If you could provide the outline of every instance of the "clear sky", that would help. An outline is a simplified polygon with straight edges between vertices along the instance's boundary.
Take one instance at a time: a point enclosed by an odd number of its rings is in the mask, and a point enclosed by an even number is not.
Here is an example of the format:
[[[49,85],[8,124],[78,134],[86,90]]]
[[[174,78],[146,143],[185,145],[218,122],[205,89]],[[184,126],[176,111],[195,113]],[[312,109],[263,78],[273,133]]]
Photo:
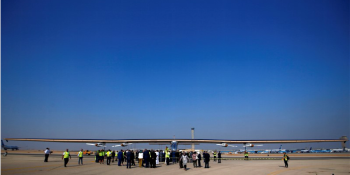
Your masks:
[[[110,139],[141,138],[191,138],[191,127],[195,128],[195,138],[222,139],[336,139],[343,135],[350,136],[349,91],[350,74],[349,69],[349,0],[300,0],[202,1],[127,0],[123,1],[49,0],[1,0],[1,137],[40,138],[106,138]],[[10,142],[9,145],[43,149],[46,145],[63,150],[67,145],[42,143]],[[340,147],[339,143],[320,145],[326,147]],[[83,144],[76,144],[70,147],[77,148]]]

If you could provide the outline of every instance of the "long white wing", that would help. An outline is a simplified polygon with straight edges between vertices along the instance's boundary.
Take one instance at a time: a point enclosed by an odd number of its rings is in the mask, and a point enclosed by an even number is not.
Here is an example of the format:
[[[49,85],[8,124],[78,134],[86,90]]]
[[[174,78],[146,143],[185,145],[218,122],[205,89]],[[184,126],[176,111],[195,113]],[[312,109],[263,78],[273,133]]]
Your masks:
[[[208,139],[65,139],[43,138],[4,138],[4,140],[21,141],[26,141],[49,142],[54,142],[85,143],[89,143],[93,142],[98,143],[150,143],[157,144],[164,143],[171,144],[174,140],[179,144],[190,144],[209,143],[218,144],[222,143],[233,144],[262,144],[285,143],[304,143],[327,142],[341,142],[342,144],[348,141],[347,136],[343,136],[339,139],[300,139],[278,140],[230,140]]]

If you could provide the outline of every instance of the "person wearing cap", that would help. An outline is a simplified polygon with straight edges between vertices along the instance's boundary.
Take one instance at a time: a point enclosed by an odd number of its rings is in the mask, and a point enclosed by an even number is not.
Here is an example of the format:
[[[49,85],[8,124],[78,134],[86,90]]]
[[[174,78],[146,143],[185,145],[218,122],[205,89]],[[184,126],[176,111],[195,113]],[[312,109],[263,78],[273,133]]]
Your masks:
[[[50,149],[48,148],[46,148],[45,152],[44,150],[45,156],[44,162],[48,162],[48,158],[51,153]]]

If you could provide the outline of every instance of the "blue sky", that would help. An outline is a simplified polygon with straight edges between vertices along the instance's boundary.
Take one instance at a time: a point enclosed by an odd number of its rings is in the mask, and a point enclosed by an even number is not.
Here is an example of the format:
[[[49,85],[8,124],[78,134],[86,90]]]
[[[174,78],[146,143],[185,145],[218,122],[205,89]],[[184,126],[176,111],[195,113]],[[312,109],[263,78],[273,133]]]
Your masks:
[[[1,137],[62,138],[173,138],[190,138],[190,127],[196,127],[196,138],[221,139],[283,139],[338,138],[343,135],[350,136],[349,91],[349,0],[271,1],[90,1],[3,0],[1,6],[1,62]],[[44,147],[46,143],[30,143],[14,142],[24,147],[29,144],[38,149]],[[329,144],[315,144],[328,147],[340,147],[339,143]]]

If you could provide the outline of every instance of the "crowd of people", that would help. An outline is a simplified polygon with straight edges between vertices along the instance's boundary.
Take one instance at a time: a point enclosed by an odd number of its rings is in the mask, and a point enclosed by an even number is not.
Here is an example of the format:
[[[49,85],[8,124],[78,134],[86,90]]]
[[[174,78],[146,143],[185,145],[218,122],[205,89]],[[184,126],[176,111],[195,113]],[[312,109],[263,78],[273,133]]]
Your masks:
[[[136,167],[135,161],[138,161],[139,167],[150,168],[155,168],[162,162],[167,165],[170,165],[170,161],[173,165],[178,163],[180,169],[187,171],[187,163],[193,163],[193,168],[197,168],[202,167],[201,165],[202,157],[205,165],[204,168],[209,168],[210,155],[206,150],[202,153],[193,151],[187,152],[171,151],[166,147],[165,151],[161,150],[146,150],[148,149],[140,150],[124,150],[116,151],[106,150],[102,149],[95,152],[95,162],[97,163],[104,164],[105,158],[108,166],[113,162],[117,162],[118,166],[124,166],[124,161],[126,164],[126,168],[131,170],[131,166]],[[68,149],[62,154],[62,161],[64,158],[64,166],[66,166],[71,157]],[[80,150],[77,155],[79,159],[77,163],[83,165],[83,149]],[[221,163],[221,152],[217,153],[213,152],[214,161],[218,160],[218,163]],[[48,147],[45,151],[45,158],[44,162],[48,162],[48,157],[51,152]],[[288,160],[289,158],[285,153],[283,159],[286,167],[288,167]],[[247,158],[247,155],[244,156]]]
[[[166,146],[166,150],[146,150],[148,149],[140,150],[124,150],[116,151],[106,150],[102,149],[95,152],[95,162],[97,163],[104,164],[106,159],[106,165],[111,165],[111,162],[117,162],[118,166],[123,166],[126,164],[127,169],[132,167],[130,166],[136,166],[135,161],[138,161],[139,167],[150,168],[155,168],[162,162],[167,165],[179,163],[179,168],[183,168],[187,171],[187,163],[193,163],[193,168],[202,167],[201,164],[202,157],[204,160],[205,168],[209,168],[210,154],[204,150],[203,154],[190,151],[191,152],[170,151]],[[71,158],[71,155],[68,149],[62,154],[62,160],[64,160],[64,166],[66,166]],[[77,156],[79,159],[77,163],[83,165],[83,149],[78,152]],[[45,158],[44,162],[48,162],[48,158],[50,153],[49,147],[45,151]]]

